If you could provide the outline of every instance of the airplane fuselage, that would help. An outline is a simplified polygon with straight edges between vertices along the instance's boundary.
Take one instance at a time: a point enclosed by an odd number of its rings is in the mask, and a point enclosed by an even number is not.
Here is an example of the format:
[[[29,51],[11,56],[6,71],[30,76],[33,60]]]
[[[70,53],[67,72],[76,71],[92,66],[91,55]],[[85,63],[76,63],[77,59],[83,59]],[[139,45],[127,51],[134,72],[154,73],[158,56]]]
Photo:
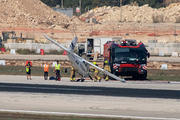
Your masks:
[[[82,61],[84,60],[81,60],[75,56],[69,53],[67,53],[67,55],[70,61],[72,66],[76,71],[77,72],[84,78],[88,77],[89,75],[89,67],[85,64],[86,63]]]
[[[99,67],[84,59],[77,55],[78,54],[73,53],[73,51],[75,47],[76,41],[77,43],[78,38],[76,37],[72,40],[71,44],[68,49],[58,43],[54,40],[43,34],[46,38],[55,44],[59,47],[62,48],[62,49],[67,51],[67,55],[72,65],[72,66],[76,71],[77,72],[82,76],[82,78],[90,77],[92,79],[89,75],[89,66],[91,66],[99,70],[105,74],[107,74],[109,76],[113,77],[113,78],[122,82],[126,82],[125,80],[120,78],[113,74]]]

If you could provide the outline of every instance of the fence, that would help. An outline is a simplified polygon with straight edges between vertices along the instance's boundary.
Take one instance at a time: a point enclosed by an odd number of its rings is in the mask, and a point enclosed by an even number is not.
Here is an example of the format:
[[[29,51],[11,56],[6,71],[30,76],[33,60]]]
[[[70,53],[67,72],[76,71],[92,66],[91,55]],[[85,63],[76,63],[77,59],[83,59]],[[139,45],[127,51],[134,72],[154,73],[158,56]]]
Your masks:
[[[115,23],[109,22],[111,23],[104,23],[103,25],[97,24],[91,24],[85,23],[70,25],[70,26],[67,31],[55,29],[55,28],[46,29],[42,29],[35,26],[32,28],[11,27],[5,28],[0,28],[0,32],[5,31],[15,31],[16,35],[16,37],[20,37],[22,32],[22,37],[28,39],[34,39],[39,42],[43,43],[47,43],[48,42],[45,38],[42,33],[44,33],[50,37],[56,40],[60,43],[64,43],[68,40],[71,41],[75,35],[79,38],[79,41],[85,41],[87,37],[92,36],[117,37],[115,36],[120,37],[123,39],[136,39],[137,41],[141,41],[147,43],[148,43],[148,40],[156,40],[161,43],[173,42],[177,42],[176,43],[180,41],[180,24],[176,23],[155,23],[151,24],[139,23],[127,23],[113,22]],[[85,26],[84,28],[82,27]]]

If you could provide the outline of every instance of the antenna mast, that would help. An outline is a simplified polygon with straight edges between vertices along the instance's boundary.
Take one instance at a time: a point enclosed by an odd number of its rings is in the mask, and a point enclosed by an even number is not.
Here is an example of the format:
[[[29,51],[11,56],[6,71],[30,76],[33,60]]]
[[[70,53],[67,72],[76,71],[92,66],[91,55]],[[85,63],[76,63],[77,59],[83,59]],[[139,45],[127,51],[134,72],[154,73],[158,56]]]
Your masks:
[[[61,8],[63,8],[63,0],[61,0]]]

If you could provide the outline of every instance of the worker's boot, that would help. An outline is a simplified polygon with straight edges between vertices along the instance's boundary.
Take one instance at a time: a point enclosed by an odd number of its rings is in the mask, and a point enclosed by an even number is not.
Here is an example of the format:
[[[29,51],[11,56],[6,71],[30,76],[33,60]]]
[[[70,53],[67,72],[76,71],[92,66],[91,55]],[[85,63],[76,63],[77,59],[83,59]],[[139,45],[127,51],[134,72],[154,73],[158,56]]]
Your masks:
[[[99,82],[101,82],[101,78],[99,76],[98,80],[99,78]]]
[[[109,81],[109,76],[108,78],[107,76],[105,81]]]

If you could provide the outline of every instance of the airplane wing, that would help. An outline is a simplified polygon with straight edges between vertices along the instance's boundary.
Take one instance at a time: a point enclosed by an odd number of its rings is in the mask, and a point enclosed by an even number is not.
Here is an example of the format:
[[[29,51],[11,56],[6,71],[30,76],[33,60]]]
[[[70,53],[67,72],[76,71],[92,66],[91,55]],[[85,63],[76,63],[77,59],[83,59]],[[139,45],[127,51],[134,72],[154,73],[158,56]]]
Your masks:
[[[46,37],[45,38],[49,40],[64,50],[70,53],[72,52],[65,47],[61,45],[57,42],[44,34],[42,34]],[[77,39],[77,37],[73,38],[76,39]]]
[[[113,74],[99,67],[84,59],[82,60],[91,66],[95,67],[96,68],[105,74],[107,74],[107,75],[112,77],[113,78],[122,82],[126,82],[124,79],[120,78]]]
[[[122,82],[127,82],[125,80],[120,78],[113,74],[97,66],[86,60],[74,53],[70,51],[66,48],[55,41],[47,36],[43,34],[46,38],[58,46],[64,50],[65,50],[69,53],[73,55],[87,63],[87,64],[96,68],[105,74],[106,74],[111,77]],[[77,37],[73,38],[76,39],[77,39]]]

